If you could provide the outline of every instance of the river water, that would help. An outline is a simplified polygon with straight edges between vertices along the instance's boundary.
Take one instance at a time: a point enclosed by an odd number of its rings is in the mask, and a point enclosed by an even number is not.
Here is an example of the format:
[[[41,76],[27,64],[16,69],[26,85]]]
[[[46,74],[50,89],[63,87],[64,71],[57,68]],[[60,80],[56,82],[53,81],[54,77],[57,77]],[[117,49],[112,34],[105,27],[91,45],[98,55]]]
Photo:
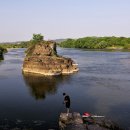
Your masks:
[[[48,129],[50,128],[57,129],[58,125],[58,119],[60,112],[66,112],[64,105],[62,104],[63,100],[62,92],[66,92],[70,96],[71,100],[71,112],[80,112],[81,114],[85,112],[89,112],[95,114],[104,116],[111,119],[119,124],[126,129],[130,127],[130,52],[111,52],[95,51],[91,51],[75,49],[66,49],[58,48],[58,54],[63,56],[72,58],[78,64],[79,68],[79,72],[66,76],[47,77],[43,76],[33,75],[23,75],[21,71],[23,62],[25,49],[13,49],[6,53],[4,57],[4,61],[0,62],[0,120],[4,122],[4,125],[6,125],[5,120],[9,122],[10,121],[16,120],[16,124],[23,122],[27,128],[34,125],[35,129]],[[3,124],[0,124],[0,128],[2,128]],[[30,126],[26,125],[30,123]],[[24,122],[29,122],[27,124]]]

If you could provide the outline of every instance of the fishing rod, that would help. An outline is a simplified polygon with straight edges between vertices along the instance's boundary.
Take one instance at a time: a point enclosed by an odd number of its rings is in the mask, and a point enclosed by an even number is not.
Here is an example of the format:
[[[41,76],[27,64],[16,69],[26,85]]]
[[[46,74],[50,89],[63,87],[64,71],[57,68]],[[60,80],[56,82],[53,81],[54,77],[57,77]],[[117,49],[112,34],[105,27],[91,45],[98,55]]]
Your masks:
[[[104,118],[105,116],[92,115],[90,113],[86,112],[82,115],[83,118],[88,117],[92,117],[95,118],[93,117],[98,118]]]

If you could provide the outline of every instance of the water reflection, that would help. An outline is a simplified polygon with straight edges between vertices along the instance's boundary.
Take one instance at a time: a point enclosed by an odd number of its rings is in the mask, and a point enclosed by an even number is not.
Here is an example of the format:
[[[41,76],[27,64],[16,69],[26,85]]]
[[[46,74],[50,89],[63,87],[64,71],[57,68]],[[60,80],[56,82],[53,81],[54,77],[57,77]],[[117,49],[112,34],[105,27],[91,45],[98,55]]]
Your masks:
[[[36,98],[35,99],[39,100],[40,99],[45,99],[48,94],[52,94],[51,95],[56,93],[58,88],[59,84],[63,83],[64,80],[68,80],[70,76],[45,76],[34,74],[23,74],[24,80],[26,84],[30,89],[31,93],[32,96]]]

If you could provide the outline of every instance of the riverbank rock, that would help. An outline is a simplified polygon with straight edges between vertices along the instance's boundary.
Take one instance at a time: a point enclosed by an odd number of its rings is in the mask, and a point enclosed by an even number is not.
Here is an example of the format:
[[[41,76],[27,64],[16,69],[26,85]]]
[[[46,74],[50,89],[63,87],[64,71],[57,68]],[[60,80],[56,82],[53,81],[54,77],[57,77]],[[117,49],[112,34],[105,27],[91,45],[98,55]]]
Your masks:
[[[3,52],[1,48],[0,49],[0,61],[3,60]]]
[[[65,113],[61,113],[60,115],[59,122],[59,126],[60,130],[86,130],[86,128],[84,124],[83,125],[83,121],[80,114],[76,112],[72,113],[69,113],[68,115]]]
[[[63,57],[58,55],[56,49],[56,43],[48,41],[49,42],[42,42],[38,44],[34,45],[27,50],[27,54],[24,60],[23,67],[23,72],[36,73],[46,75],[53,75],[68,74],[79,71],[77,66],[72,59]]]
[[[0,47],[0,57],[3,56],[3,51]]]
[[[60,130],[124,130],[117,125],[117,124],[112,121],[105,118],[94,117],[90,117],[82,118],[80,114],[76,112],[72,113],[69,113],[68,117],[66,113],[61,113],[59,119],[59,126]]]
[[[87,117],[83,119],[85,124],[86,124],[88,130],[96,130],[94,129],[99,130],[123,130],[123,129],[119,127],[119,125],[114,122],[110,120],[105,118],[106,117]]]
[[[47,122],[43,120],[26,120],[16,119],[12,120],[8,119],[0,119],[0,130],[57,130],[58,128],[58,127],[57,123],[53,123],[53,124],[49,122]]]

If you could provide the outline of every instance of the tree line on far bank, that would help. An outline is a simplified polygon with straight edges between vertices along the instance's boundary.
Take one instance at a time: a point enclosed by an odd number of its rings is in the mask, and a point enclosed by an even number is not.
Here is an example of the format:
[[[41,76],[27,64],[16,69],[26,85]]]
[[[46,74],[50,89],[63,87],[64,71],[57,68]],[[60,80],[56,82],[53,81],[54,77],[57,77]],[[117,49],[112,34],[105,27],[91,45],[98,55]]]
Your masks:
[[[4,53],[8,51],[4,48],[0,47],[0,61],[4,59],[3,54]]]
[[[78,48],[93,49],[130,49],[130,38],[122,37],[117,37],[111,36],[113,37],[87,37],[76,39],[68,39],[64,41],[59,44],[60,47],[71,48]]]
[[[1,43],[0,46],[0,61],[3,60],[3,54],[6,53],[8,48],[28,48],[33,45],[38,43],[44,41],[44,36],[40,34],[33,34],[33,36],[31,40],[29,41],[16,42],[12,43]]]
[[[44,40],[44,36],[43,36],[40,34],[33,34],[33,36],[31,40],[29,41],[25,41],[10,43],[1,43],[0,46],[0,50],[2,50],[6,51],[7,48],[27,48],[42,41]]]
[[[61,42],[62,43],[57,43],[60,47],[71,48],[77,48],[94,49],[130,49],[130,38],[122,37],[116,37],[112,36],[114,37],[87,37],[76,39],[67,39]],[[24,41],[17,43],[6,43],[0,44],[0,50],[6,52],[6,49],[9,48],[27,48],[42,41],[44,41],[45,44],[44,37],[44,36],[40,34],[33,34],[33,36],[31,40],[29,41]]]

